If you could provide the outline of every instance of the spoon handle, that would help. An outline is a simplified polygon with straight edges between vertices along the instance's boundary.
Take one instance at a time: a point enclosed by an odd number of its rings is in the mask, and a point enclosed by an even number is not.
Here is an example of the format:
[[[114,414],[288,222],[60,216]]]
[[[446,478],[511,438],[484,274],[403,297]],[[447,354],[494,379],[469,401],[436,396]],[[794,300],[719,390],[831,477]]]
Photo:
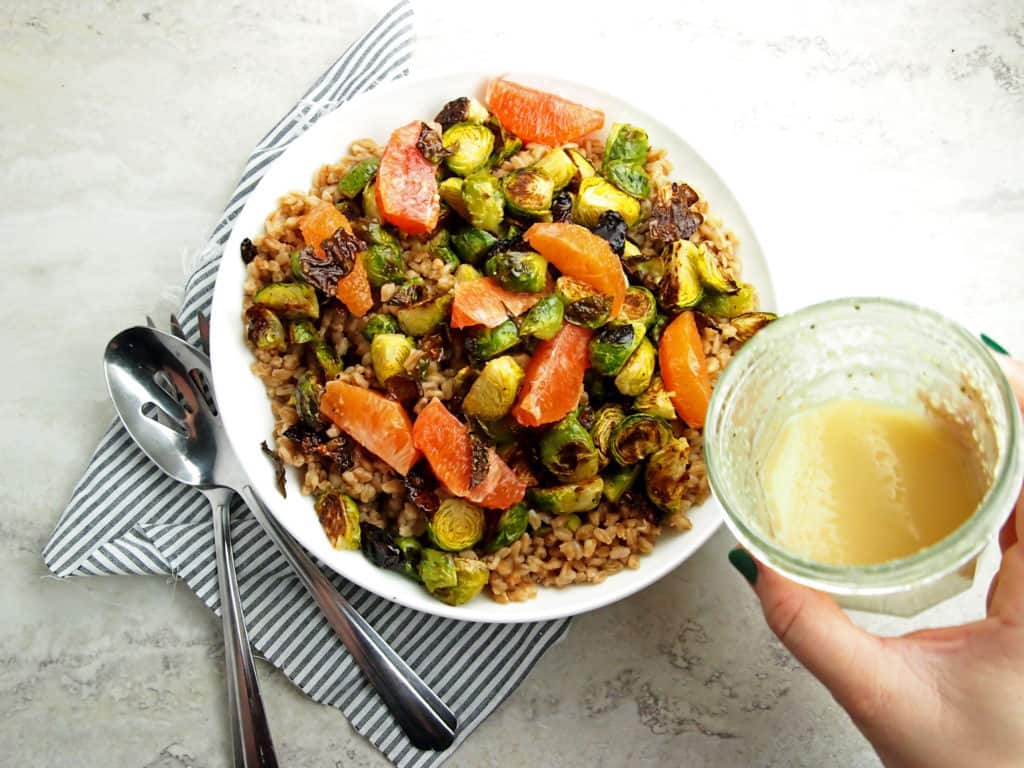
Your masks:
[[[324,615],[413,744],[421,749],[444,750],[453,744],[459,721],[445,704],[354,609],[304,551],[287,533],[266,509],[251,487],[247,485],[238,490],[256,518],[285,556],[303,584],[317,602]]]
[[[221,611],[225,646],[226,670],[234,768],[277,768],[277,762],[256,674],[253,656],[246,629],[236,573],[230,533],[229,503],[233,492],[228,489],[211,489],[204,492],[213,507],[215,542]]]

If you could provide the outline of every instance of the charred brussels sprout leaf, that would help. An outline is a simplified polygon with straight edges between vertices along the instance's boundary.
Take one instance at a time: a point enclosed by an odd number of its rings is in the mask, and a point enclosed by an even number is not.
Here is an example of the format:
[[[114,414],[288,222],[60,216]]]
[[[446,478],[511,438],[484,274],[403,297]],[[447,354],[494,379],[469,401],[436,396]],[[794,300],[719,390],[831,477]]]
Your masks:
[[[376,566],[388,570],[402,571],[406,562],[404,553],[397,545],[393,537],[384,529],[370,523],[363,522],[360,526],[361,534],[361,548],[365,557]]]
[[[601,214],[607,211],[617,211],[629,226],[635,225],[640,215],[640,206],[636,200],[618,189],[600,176],[592,176],[581,181],[578,192],[574,212],[574,219],[585,226],[594,228],[598,225]]]
[[[511,409],[514,403],[524,376],[523,370],[512,356],[501,356],[487,362],[471,386],[463,401],[463,412],[479,419],[491,421],[504,417]]]
[[[572,194],[565,190],[561,190],[553,196],[551,208],[552,220],[556,222],[565,223],[573,223],[573,213],[574,202]]]
[[[371,317],[364,328],[363,335],[368,341],[372,341],[375,336],[379,334],[395,334],[399,332],[399,327],[397,322],[392,315],[384,314],[376,314]]]
[[[617,322],[607,324],[596,331],[589,343],[589,359],[592,368],[601,374],[615,376],[623,367],[644,338],[646,328],[641,322]]]
[[[635,198],[644,199],[650,195],[650,184],[648,176],[642,167],[620,162],[612,164],[604,173],[611,183],[623,192]]]
[[[541,172],[551,180],[556,191],[568,185],[576,176],[578,172],[576,166],[566,152],[560,148],[554,148],[533,165],[534,169]]]
[[[715,294],[707,296],[699,304],[700,311],[713,318],[733,318],[744,314],[748,314],[756,311],[758,307],[758,299],[755,287],[748,283],[743,283],[735,294]]]
[[[474,227],[493,233],[497,233],[504,215],[504,200],[498,179],[491,174],[484,171],[480,171],[465,179],[462,189],[462,196],[468,215],[469,221]]]
[[[731,319],[731,323],[736,331],[736,338],[740,343],[744,343],[765,326],[777,319],[777,315],[772,313],[758,312],[752,312],[739,315]]]
[[[699,304],[704,294],[703,286],[691,255],[698,247],[688,240],[676,240],[664,257],[665,273],[658,286],[658,300],[664,308],[675,312],[694,307]]]
[[[247,309],[245,313],[247,339],[259,350],[271,352],[281,352],[285,350],[287,343],[284,326],[275,314],[268,307],[255,304]]]
[[[423,548],[418,568],[420,578],[427,590],[433,594],[438,590],[457,586],[458,579],[455,567],[455,559],[450,553],[430,548]]]
[[[468,229],[450,236],[451,246],[462,261],[471,264],[479,264],[485,256],[497,243],[497,238],[489,232],[479,229]]]
[[[291,342],[295,344],[305,344],[318,338],[318,334],[315,326],[311,321],[304,319],[300,319],[291,322],[289,326],[289,337]]]
[[[698,196],[688,185],[673,183],[653,206],[648,227],[648,235],[657,243],[666,245],[678,240],[687,239],[695,233],[703,221],[702,214],[690,210],[690,206],[697,202]]]
[[[590,434],[599,453],[599,458],[602,464],[607,464],[611,435],[616,426],[625,418],[625,413],[619,405],[610,404],[601,407],[595,414],[594,421],[590,429]]]
[[[472,360],[478,363],[482,362],[498,355],[514,346],[519,340],[519,333],[514,321],[510,319],[493,328],[483,328],[475,329],[467,337],[465,343],[466,350]]]
[[[549,219],[554,191],[554,184],[548,176],[533,167],[512,172],[501,181],[507,207],[512,213],[532,218]]]
[[[284,463],[277,452],[270,449],[266,441],[262,441],[260,445],[261,450],[266,457],[270,460],[274,468],[276,487],[283,498],[286,498],[285,478],[286,480]]]
[[[240,244],[240,254],[243,264],[248,265],[255,259],[258,254],[258,250],[251,240],[250,238],[244,238]]]
[[[616,211],[610,210],[601,213],[597,225],[593,230],[595,234],[607,240],[613,252],[620,256],[624,256],[627,226],[621,214]]]
[[[314,507],[321,525],[328,539],[335,549],[355,550],[360,548],[360,515],[357,505],[350,497],[335,491],[326,491],[318,496]]]
[[[319,306],[314,288],[307,284],[291,282],[280,282],[266,285],[253,296],[253,303],[271,310],[279,317],[286,319],[297,319],[304,318],[315,320],[319,318]]]
[[[597,507],[602,497],[604,482],[600,476],[595,476],[589,480],[544,488],[537,487],[529,489],[527,493],[533,507],[536,511],[554,514],[568,514],[588,511]]]
[[[502,287],[510,291],[536,293],[543,291],[547,284],[547,261],[538,253],[527,251],[507,251],[496,254],[493,258],[494,262],[494,275]]]
[[[338,183],[337,190],[344,198],[351,200],[361,195],[363,191],[375,177],[380,164],[380,157],[370,156],[358,162],[350,168]]]
[[[691,249],[687,249],[702,283],[709,291],[725,294],[735,294],[740,290],[740,286],[733,280],[725,275],[714,253],[706,248],[703,243]]]
[[[486,126],[474,123],[457,123],[444,131],[442,138],[443,147],[451,153],[444,161],[451,172],[465,178],[484,167],[490,158],[494,147],[494,135]]]
[[[563,325],[564,311],[564,306],[560,297],[554,293],[540,300],[526,315],[520,327],[520,335],[525,336],[532,336],[539,339],[548,340],[554,337]]]
[[[629,396],[636,396],[647,388],[653,376],[657,355],[656,349],[649,339],[644,338],[614,379],[615,386],[622,395]]]
[[[439,588],[434,591],[434,595],[443,602],[453,606],[457,606],[465,603],[477,596],[488,582],[490,574],[488,567],[480,560],[459,557],[455,557],[454,562],[456,577],[456,584],[452,587]]]
[[[440,135],[437,131],[432,128],[427,124],[421,122],[421,128],[419,136],[416,143],[416,146],[422,156],[429,162],[435,165],[452,156],[453,149],[445,146]]]
[[[677,512],[682,509],[689,491],[688,483],[690,464],[689,456],[690,448],[689,443],[683,438],[676,438],[649,457],[645,471],[645,484],[648,498],[658,508],[669,513]]]
[[[556,283],[557,293],[564,305],[564,313],[565,319],[577,325],[589,328],[596,328],[601,326],[609,319],[612,302],[612,298],[599,293],[580,281],[564,276],[559,278]]]
[[[405,333],[417,337],[426,336],[436,329],[448,315],[453,298],[450,293],[441,295],[433,299],[400,309],[396,313],[398,324]]]
[[[607,173],[608,168],[617,163],[624,163],[641,166],[646,163],[649,146],[649,140],[646,131],[636,126],[622,123],[614,123],[611,128],[606,143],[603,161],[603,171]]]
[[[314,374],[310,370],[306,370],[297,380],[295,391],[295,408],[302,424],[312,430],[319,430],[323,425],[320,413],[320,401],[322,394],[322,387]]]
[[[619,467],[607,473],[604,478],[604,487],[603,491],[605,499],[616,505],[625,493],[631,489],[640,473],[643,465],[639,464],[623,467]]]
[[[387,303],[393,306],[400,307],[408,307],[423,301],[426,288],[423,278],[417,275],[416,277],[407,279],[396,289]]]
[[[505,547],[510,546],[521,537],[527,528],[529,520],[529,510],[524,503],[518,503],[502,512],[495,525],[493,536],[488,545],[488,551],[495,552]]]
[[[437,511],[428,522],[427,527],[428,537],[434,545],[441,549],[455,552],[471,548],[483,538],[486,521],[482,508],[462,499],[450,498],[443,501]]]
[[[638,411],[646,413],[668,420],[676,420],[677,416],[669,394],[665,388],[662,379],[658,376],[654,376],[646,389],[636,397],[633,403],[633,408]]]
[[[650,290],[640,286],[630,286],[626,292],[623,305],[618,318],[622,320],[641,323],[646,328],[651,327],[655,320],[657,312],[656,300]]]
[[[335,352],[334,348],[321,338],[313,342],[312,345],[314,356],[323,373],[325,379],[330,380],[338,376],[341,372],[343,367]]]
[[[421,581],[419,573],[419,567],[422,556],[423,548],[420,542],[414,537],[408,536],[395,538],[395,544],[401,552],[404,560],[401,570],[403,574],[416,581]]]
[[[540,461],[555,477],[564,482],[578,482],[592,478],[599,470],[598,452],[590,435],[580,423],[575,412],[569,414],[545,433],[540,442]]]
[[[381,333],[375,336],[371,343],[371,358],[375,376],[382,385],[392,376],[405,372],[404,363],[413,350],[413,343],[407,336],[400,334]]]
[[[445,130],[457,123],[484,123],[491,117],[486,107],[478,101],[470,97],[459,97],[446,103],[434,119]]]
[[[631,414],[621,421],[612,432],[609,443],[610,456],[619,464],[625,466],[636,464],[662,448],[672,437],[672,432],[664,420],[646,413]]]

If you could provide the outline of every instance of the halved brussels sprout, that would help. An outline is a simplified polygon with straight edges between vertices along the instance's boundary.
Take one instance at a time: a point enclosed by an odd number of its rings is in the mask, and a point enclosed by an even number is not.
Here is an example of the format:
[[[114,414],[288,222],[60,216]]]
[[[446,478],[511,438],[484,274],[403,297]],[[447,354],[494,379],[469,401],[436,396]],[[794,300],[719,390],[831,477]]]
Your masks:
[[[400,329],[396,320],[392,315],[380,313],[372,316],[364,327],[363,334],[366,339],[371,342],[376,335],[381,334],[398,334]]]
[[[566,514],[589,511],[597,507],[601,500],[604,482],[600,476],[595,476],[589,480],[544,488],[535,487],[528,489],[527,494],[535,511],[554,514]]]
[[[498,179],[487,171],[480,171],[466,178],[462,188],[462,196],[468,215],[469,221],[474,227],[493,233],[497,233],[504,215],[504,199]]]
[[[515,420],[509,417],[492,420],[477,418],[477,423],[486,437],[492,441],[500,456],[505,448],[515,445],[521,433],[522,429]]]
[[[351,167],[337,184],[338,193],[348,200],[354,199],[362,193],[364,189],[375,177],[380,164],[380,157],[372,156],[359,161]]]
[[[310,429],[319,430],[323,424],[320,414],[320,401],[322,394],[322,388],[314,373],[307,369],[300,376],[296,382],[295,395],[295,408],[301,422]]]
[[[434,596],[449,605],[456,606],[463,604],[477,596],[488,582],[490,575],[489,567],[480,560],[460,557],[454,557],[454,563],[456,574],[456,586],[435,589]]]
[[[470,221],[471,217],[463,196],[463,179],[456,177],[451,177],[441,182],[438,186],[438,190],[441,201],[454,211],[465,221]]]
[[[572,148],[568,148],[566,153],[575,166],[577,175],[583,180],[595,176],[597,172],[594,167],[578,149]]]
[[[451,236],[450,241],[452,247],[462,261],[471,264],[479,264],[497,242],[497,238],[490,233],[481,229],[472,228],[462,231]]]
[[[479,279],[483,276],[476,268],[469,264],[460,264],[457,268],[454,274],[455,285],[461,283]]]
[[[484,512],[482,508],[463,499],[451,498],[444,500],[427,524],[427,533],[431,542],[441,549],[455,552],[471,548],[482,539],[486,522]]]
[[[257,349],[270,352],[283,352],[287,345],[287,341],[284,326],[278,317],[268,307],[255,304],[246,310],[245,314],[247,338]]]
[[[289,282],[279,282],[266,285],[253,296],[254,304],[269,308],[279,317],[283,319],[295,319],[304,318],[315,320],[319,318],[319,306],[315,290],[312,286],[305,283]]]
[[[611,126],[605,146],[602,169],[605,174],[611,165],[618,163],[625,163],[642,166],[646,163],[649,146],[649,139],[645,130],[633,125],[622,123],[616,123]]]
[[[510,411],[514,403],[524,376],[523,370],[512,356],[501,356],[488,361],[470,388],[463,401],[463,411],[467,414],[485,420],[501,419]]]
[[[459,97],[446,103],[435,118],[435,122],[439,123],[444,130],[457,123],[484,123],[489,119],[490,114],[485,106],[472,97]]]
[[[657,354],[655,348],[649,339],[644,338],[614,379],[615,386],[622,395],[629,396],[636,396],[647,388],[653,375],[656,363]]]
[[[446,158],[445,163],[451,172],[460,176],[466,177],[484,167],[487,163],[494,147],[494,135],[485,125],[465,122],[453,125],[444,131],[441,142],[445,148],[452,150],[452,154]]]
[[[639,286],[630,286],[626,291],[624,301],[617,319],[621,321],[630,321],[642,323],[646,329],[652,325],[656,317],[657,307],[654,295],[646,288]]]
[[[618,189],[599,175],[581,180],[573,213],[576,221],[588,227],[596,227],[602,213],[611,210],[618,212],[623,218],[628,226],[635,224],[640,217],[640,206],[636,200]]]
[[[555,192],[568,185],[576,176],[578,172],[576,166],[564,149],[554,148],[534,164],[533,168],[539,171],[549,178],[553,183]]]
[[[571,412],[546,432],[540,442],[540,461],[555,477],[564,482],[578,482],[589,479],[599,472],[599,462],[598,453],[593,440],[585,428],[581,425],[575,412]]]
[[[301,319],[290,322],[289,326],[289,338],[292,343],[297,344],[305,344],[318,338],[316,327],[311,321],[304,319]]]
[[[716,293],[735,294],[740,290],[740,286],[733,280],[725,275],[718,263],[715,254],[707,248],[704,244],[694,245],[688,241],[682,241],[690,245],[687,249],[701,281],[706,289]]]
[[[526,315],[520,327],[520,335],[525,336],[532,336],[539,339],[548,340],[554,337],[561,328],[564,320],[564,306],[560,297],[556,294],[552,294],[541,299]]]
[[[458,580],[455,564],[455,559],[450,553],[430,548],[423,548],[418,569],[420,578],[427,590],[433,594],[440,589],[456,587]]]
[[[399,309],[396,313],[398,323],[404,333],[416,337],[426,336],[447,318],[453,299],[452,294],[446,293],[432,299]]]
[[[756,311],[758,307],[758,297],[755,287],[748,283],[743,283],[737,292],[732,294],[714,294],[706,296],[700,303],[698,307],[700,311],[709,316],[720,318],[732,318],[744,314],[748,314]]]
[[[371,359],[375,375],[379,383],[383,384],[390,377],[405,372],[404,363],[414,349],[412,340],[403,334],[387,333],[382,333],[374,336],[371,345]]]
[[[649,196],[651,191],[649,179],[645,171],[642,167],[620,162],[612,164],[605,172],[607,179],[619,189],[634,198],[645,199]]]
[[[766,325],[776,320],[778,316],[774,313],[758,312],[752,312],[739,315],[731,319],[731,323],[736,330],[736,337],[739,342],[744,343],[750,339],[753,335]]]
[[[694,307],[699,304],[704,294],[704,288],[693,260],[690,255],[697,247],[689,240],[676,240],[664,255],[665,273],[658,286],[658,299],[662,306],[668,310],[677,311]]]
[[[659,254],[649,258],[625,262],[624,266],[632,281],[639,283],[656,294],[658,293],[660,283],[665,274],[665,261]]]
[[[504,177],[502,185],[507,207],[512,213],[533,218],[545,219],[549,217],[554,191],[554,184],[546,174],[534,168],[526,168],[512,173]]]
[[[530,251],[502,251],[491,258],[488,263],[492,268],[493,274],[504,289],[512,291],[535,293],[543,291],[547,284],[547,262],[540,254]]]
[[[687,482],[690,468],[689,456],[690,446],[685,438],[677,438],[670,441],[658,451],[649,457],[645,471],[645,484],[648,497],[658,508],[670,513],[678,511],[686,498],[689,490]]]
[[[612,298],[599,293],[585,283],[562,275],[556,282],[556,290],[564,305],[564,315],[567,320],[577,325],[590,328],[597,328],[604,324],[609,319],[612,302]]]
[[[600,408],[595,415],[594,421],[590,429],[590,434],[599,453],[599,458],[602,465],[607,464],[610,441],[613,430],[625,417],[625,413],[619,405],[609,404]]]
[[[636,464],[662,448],[673,436],[668,424],[662,419],[646,413],[630,414],[616,426],[611,435],[609,442],[609,452],[616,462],[624,466]]]
[[[381,244],[371,244],[364,254],[363,260],[369,282],[374,287],[378,288],[387,283],[401,282],[405,276],[405,264],[400,249]]]
[[[592,368],[601,374],[614,376],[621,370],[634,351],[640,344],[644,337],[646,329],[642,322],[616,322],[606,324],[595,332],[589,343],[589,359]]]
[[[525,504],[518,503],[502,512],[496,523],[493,536],[487,547],[488,551],[494,552],[504,547],[510,546],[521,537],[528,527],[529,517],[529,510]]]
[[[632,487],[640,473],[642,465],[638,463],[633,465],[622,467],[618,467],[606,473],[604,477],[604,487],[603,492],[605,499],[616,505],[624,494]]]
[[[315,501],[314,508],[326,536],[335,549],[350,550],[358,550],[360,546],[360,514],[356,503],[349,497],[337,491],[327,491],[320,494]]]
[[[514,321],[510,318],[494,328],[481,328],[475,329],[468,334],[465,343],[466,350],[472,360],[478,363],[482,362],[498,355],[514,346],[519,340],[519,333]]]
[[[371,182],[364,187],[362,194],[362,205],[364,217],[368,219],[380,219],[379,211],[376,199],[376,182]]]
[[[633,406],[635,410],[653,415],[668,420],[677,418],[676,413],[669,394],[665,388],[662,379],[658,376],[654,376],[647,388],[634,399]]]
[[[406,537],[399,537],[395,539],[395,544],[402,553],[404,559],[402,567],[402,573],[411,578],[417,581],[421,581],[419,573],[419,565],[422,558],[423,550],[422,544],[414,537],[408,536]]]
[[[519,151],[523,145],[521,140],[503,127],[499,119],[492,114],[485,124],[494,134],[494,142],[495,148],[489,163],[492,167],[499,165]]]
[[[343,364],[338,358],[333,345],[322,339],[316,339],[311,344],[315,358],[323,373],[325,380],[329,380],[333,379],[339,375],[343,369]]]

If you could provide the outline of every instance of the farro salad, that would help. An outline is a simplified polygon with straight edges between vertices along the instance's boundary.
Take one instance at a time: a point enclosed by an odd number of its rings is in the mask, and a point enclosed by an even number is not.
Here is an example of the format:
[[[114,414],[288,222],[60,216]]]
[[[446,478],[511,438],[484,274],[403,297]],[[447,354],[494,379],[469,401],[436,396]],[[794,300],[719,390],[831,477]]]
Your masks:
[[[483,103],[465,95],[446,103],[432,121],[415,120],[395,130],[384,147],[369,139],[355,141],[342,159],[317,171],[310,191],[282,196],[261,233],[241,242],[246,268],[244,319],[255,372],[265,384],[275,419],[275,449],[263,448],[276,464],[283,495],[286,464],[296,468],[332,546],[360,550],[377,566],[404,573],[446,604],[459,605],[485,591],[498,602],[529,599],[539,587],[595,583],[624,568],[636,568],[664,529],[689,529],[688,510],[708,497],[701,431],[714,380],[737,347],[775,316],[759,311],[755,287],[741,282],[736,240],[689,184],[671,181],[669,160],[640,126],[614,122],[602,141],[603,112],[499,78],[490,81]]]

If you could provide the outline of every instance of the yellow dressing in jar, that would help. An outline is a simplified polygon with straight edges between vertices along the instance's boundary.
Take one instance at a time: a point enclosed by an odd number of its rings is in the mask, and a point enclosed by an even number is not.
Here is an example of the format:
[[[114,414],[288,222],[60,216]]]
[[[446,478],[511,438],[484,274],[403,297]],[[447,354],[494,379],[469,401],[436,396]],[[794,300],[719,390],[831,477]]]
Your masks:
[[[786,420],[768,452],[762,478],[768,502],[768,520],[773,538],[779,546],[816,562],[839,565],[868,565],[908,556],[939,541],[958,528],[977,508],[986,488],[982,467],[972,446],[937,416],[865,400],[839,399],[814,406]]]

